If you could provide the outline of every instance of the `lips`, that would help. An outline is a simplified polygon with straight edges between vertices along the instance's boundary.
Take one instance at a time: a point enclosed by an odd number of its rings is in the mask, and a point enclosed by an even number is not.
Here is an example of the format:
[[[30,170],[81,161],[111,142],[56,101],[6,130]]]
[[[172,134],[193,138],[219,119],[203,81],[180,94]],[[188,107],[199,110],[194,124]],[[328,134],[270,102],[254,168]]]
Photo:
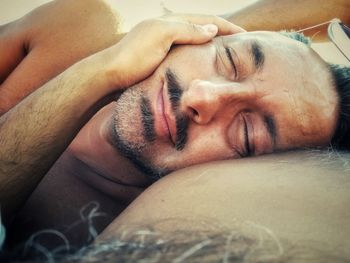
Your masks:
[[[156,110],[157,114],[156,119],[156,129],[157,133],[160,137],[165,139],[167,141],[171,141],[173,145],[175,145],[175,141],[174,134],[176,134],[176,128],[174,129],[175,125],[175,121],[172,121],[169,113],[168,112],[170,109],[166,94],[167,94],[165,87],[163,85],[159,92],[157,100],[157,105]]]

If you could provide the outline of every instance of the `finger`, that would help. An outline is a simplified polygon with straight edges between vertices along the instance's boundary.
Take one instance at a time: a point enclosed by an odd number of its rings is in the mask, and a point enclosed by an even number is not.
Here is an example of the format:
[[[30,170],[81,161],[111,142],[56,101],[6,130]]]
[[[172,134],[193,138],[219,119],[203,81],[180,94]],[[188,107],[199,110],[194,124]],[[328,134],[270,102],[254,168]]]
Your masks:
[[[243,32],[247,32],[244,29],[220,17],[212,15],[206,15],[188,14],[185,14],[181,15],[177,15],[182,19],[190,23],[195,24],[201,25],[212,24],[216,25],[218,28],[218,35],[225,35]]]
[[[174,28],[175,33],[173,37],[172,43],[177,44],[202,44],[207,42],[214,38],[217,34],[218,32],[218,28],[215,24],[200,25],[188,23],[182,23],[178,22],[176,26],[176,29]]]

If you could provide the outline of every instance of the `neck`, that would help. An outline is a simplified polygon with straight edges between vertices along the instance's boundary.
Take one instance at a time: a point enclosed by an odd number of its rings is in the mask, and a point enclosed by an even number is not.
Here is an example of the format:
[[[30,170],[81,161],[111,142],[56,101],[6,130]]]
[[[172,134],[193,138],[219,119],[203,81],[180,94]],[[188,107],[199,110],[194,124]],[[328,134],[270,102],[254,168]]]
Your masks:
[[[95,173],[101,177],[116,183],[120,185],[136,187],[144,187],[150,184],[150,180],[131,163],[128,159],[123,156],[114,148],[110,142],[111,139],[110,132],[115,104],[114,101],[100,110],[83,128],[68,148],[68,152],[74,156],[77,160],[82,163]]]

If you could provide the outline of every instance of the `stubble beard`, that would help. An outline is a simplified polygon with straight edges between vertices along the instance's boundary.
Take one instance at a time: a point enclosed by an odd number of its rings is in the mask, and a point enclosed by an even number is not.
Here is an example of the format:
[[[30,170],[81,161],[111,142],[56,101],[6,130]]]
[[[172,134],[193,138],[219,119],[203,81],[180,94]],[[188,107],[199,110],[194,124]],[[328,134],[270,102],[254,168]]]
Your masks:
[[[153,164],[148,156],[151,154],[148,146],[153,144],[156,136],[154,126],[154,118],[152,113],[149,99],[144,96],[143,88],[141,86],[135,85],[124,92],[117,101],[117,106],[116,106],[111,127],[113,140],[112,141],[113,145],[119,152],[123,156],[130,160],[138,169],[152,180],[155,181],[167,174],[171,172],[169,169],[157,167]]]
[[[151,156],[157,154],[155,145],[156,135],[154,123],[154,116],[151,109],[151,102],[144,93],[145,88],[138,84],[125,91],[117,101],[117,103],[111,129],[112,129],[113,145],[120,153],[134,163],[136,167],[153,180],[156,180],[173,171],[166,167],[160,167],[151,162]],[[183,90],[180,85],[177,76],[169,69],[166,70],[166,78],[168,89],[168,93],[172,110],[176,119],[176,139],[174,147],[177,151],[183,151],[187,142],[187,133],[189,121],[188,117],[179,111],[179,105]]]

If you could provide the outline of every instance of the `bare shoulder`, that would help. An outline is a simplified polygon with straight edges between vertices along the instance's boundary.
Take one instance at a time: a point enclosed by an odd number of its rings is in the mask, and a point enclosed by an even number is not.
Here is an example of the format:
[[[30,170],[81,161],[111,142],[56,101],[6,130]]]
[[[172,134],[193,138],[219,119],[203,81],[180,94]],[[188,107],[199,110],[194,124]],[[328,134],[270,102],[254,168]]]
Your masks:
[[[27,30],[30,37],[40,38],[40,40],[47,40],[53,38],[61,33],[71,38],[74,34],[80,34],[89,32],[91,37],[95,36],[94,34],[104,35],[106,39],[106,33],[114,35],[119,33],[119,29],[120,19],[118,14],[105,0],[56,0],[43,5],[27,15],[22,20],[22,24]]]
[[[238,160],[233,160],[226,162],[222,162],[223,167],[227,167],[231,169],[251,169],[255,167],[258,169],[261,168],[261,172],[268,171],[274,174],[283,171],[287,173],[299,173],[308,169],[316,172],[321,170],[327,173],[346,173],[350,168],[350,151],[320,150],[314,149],[312,150],[301,150],[277,153],[266,155],[250,158],[246,158]]]
[[[55,0],[37,8],[20,19],[4,26],[2,32],[6,30],[7,34],[0,34],[0,54],[8,55],[0,64],[0,115],[11,108],[26,96],[63,71],[78,61],[90,55],[106,48],[118,42],[123,36],[120,31],[120,18],[116,11],[106,2],[102,0]]]
[[[273,178],[277,175],[283,174],[287,176],[299,175],[303,176],[305,175],[319,177],[323,176],[328,177],[328,176],[333,177],[345,175],[350,183],[350,152],[346,152],[322,150],[301,150],[282,153],[277,153],[255,157],[231,160],[213,162],[190,167],[176,172],[174,178],[183,176],[185,177],[191,174],[196,175],[203,174],[219,174],[226,175],[233,177],[250,176],[265,177],[269,177]],[[161,179],[163,180],[168,177]]]
[[[163,178],[146,190],[147,191],[152,190],[167,189],[170,185],[173,192],[176,185],[183,189],[187,187],[192,189],[194,185],[201,185],[209,188],[222,189],[223,185],[227,186],[229,190],[236,189],[243,185],[260,188],[264,185],[276,186],[279,183],[296,186],[296,182],[300,182],[300,186],[322,185],[329,187],[348,193],[350,182],[350,152],[325,151],[321,150],[306,150],[304,151],[298,151],[273,154],[255,157],[232,160],[220,161],[193,166],[177,171]]]
[[[349,239],[350,229],[348,225],[349,218],[350,154],[330,151],[298,151],[300,152],[279,153],[253,158],[225,161],[195,166],[176,172],[163,178],[148,188],[109,225],[100,236],[99,240],[110,240],[137,229],[144,230],[143,226],[150,226],[153,236],[155,231],[171,234],[172,239],[179,231],[179,227],[193,233],[205,233],[207,239],[209,233],[222,236],[217,227],[228,227],[224,232],[234,236],[245,233],[244,224],[257,227],[253,232],[258,233],[256,240],[259,240],[259,250],[268,239],[262,237],[262,229],[282,247],[280,256],[287,251],[285,259],[293,255],[296,250],[300,262],[300,255],[308,255],[302,261],[308,261],[309,255],[315,257],[309,262],[318,262],[325,257],[321,251],[329,255],[348,259],[350,255],[349,250],[350,244]],[[292,250],[287,247],[293,243]],[[330,258],[329,262],[336,262]]]

